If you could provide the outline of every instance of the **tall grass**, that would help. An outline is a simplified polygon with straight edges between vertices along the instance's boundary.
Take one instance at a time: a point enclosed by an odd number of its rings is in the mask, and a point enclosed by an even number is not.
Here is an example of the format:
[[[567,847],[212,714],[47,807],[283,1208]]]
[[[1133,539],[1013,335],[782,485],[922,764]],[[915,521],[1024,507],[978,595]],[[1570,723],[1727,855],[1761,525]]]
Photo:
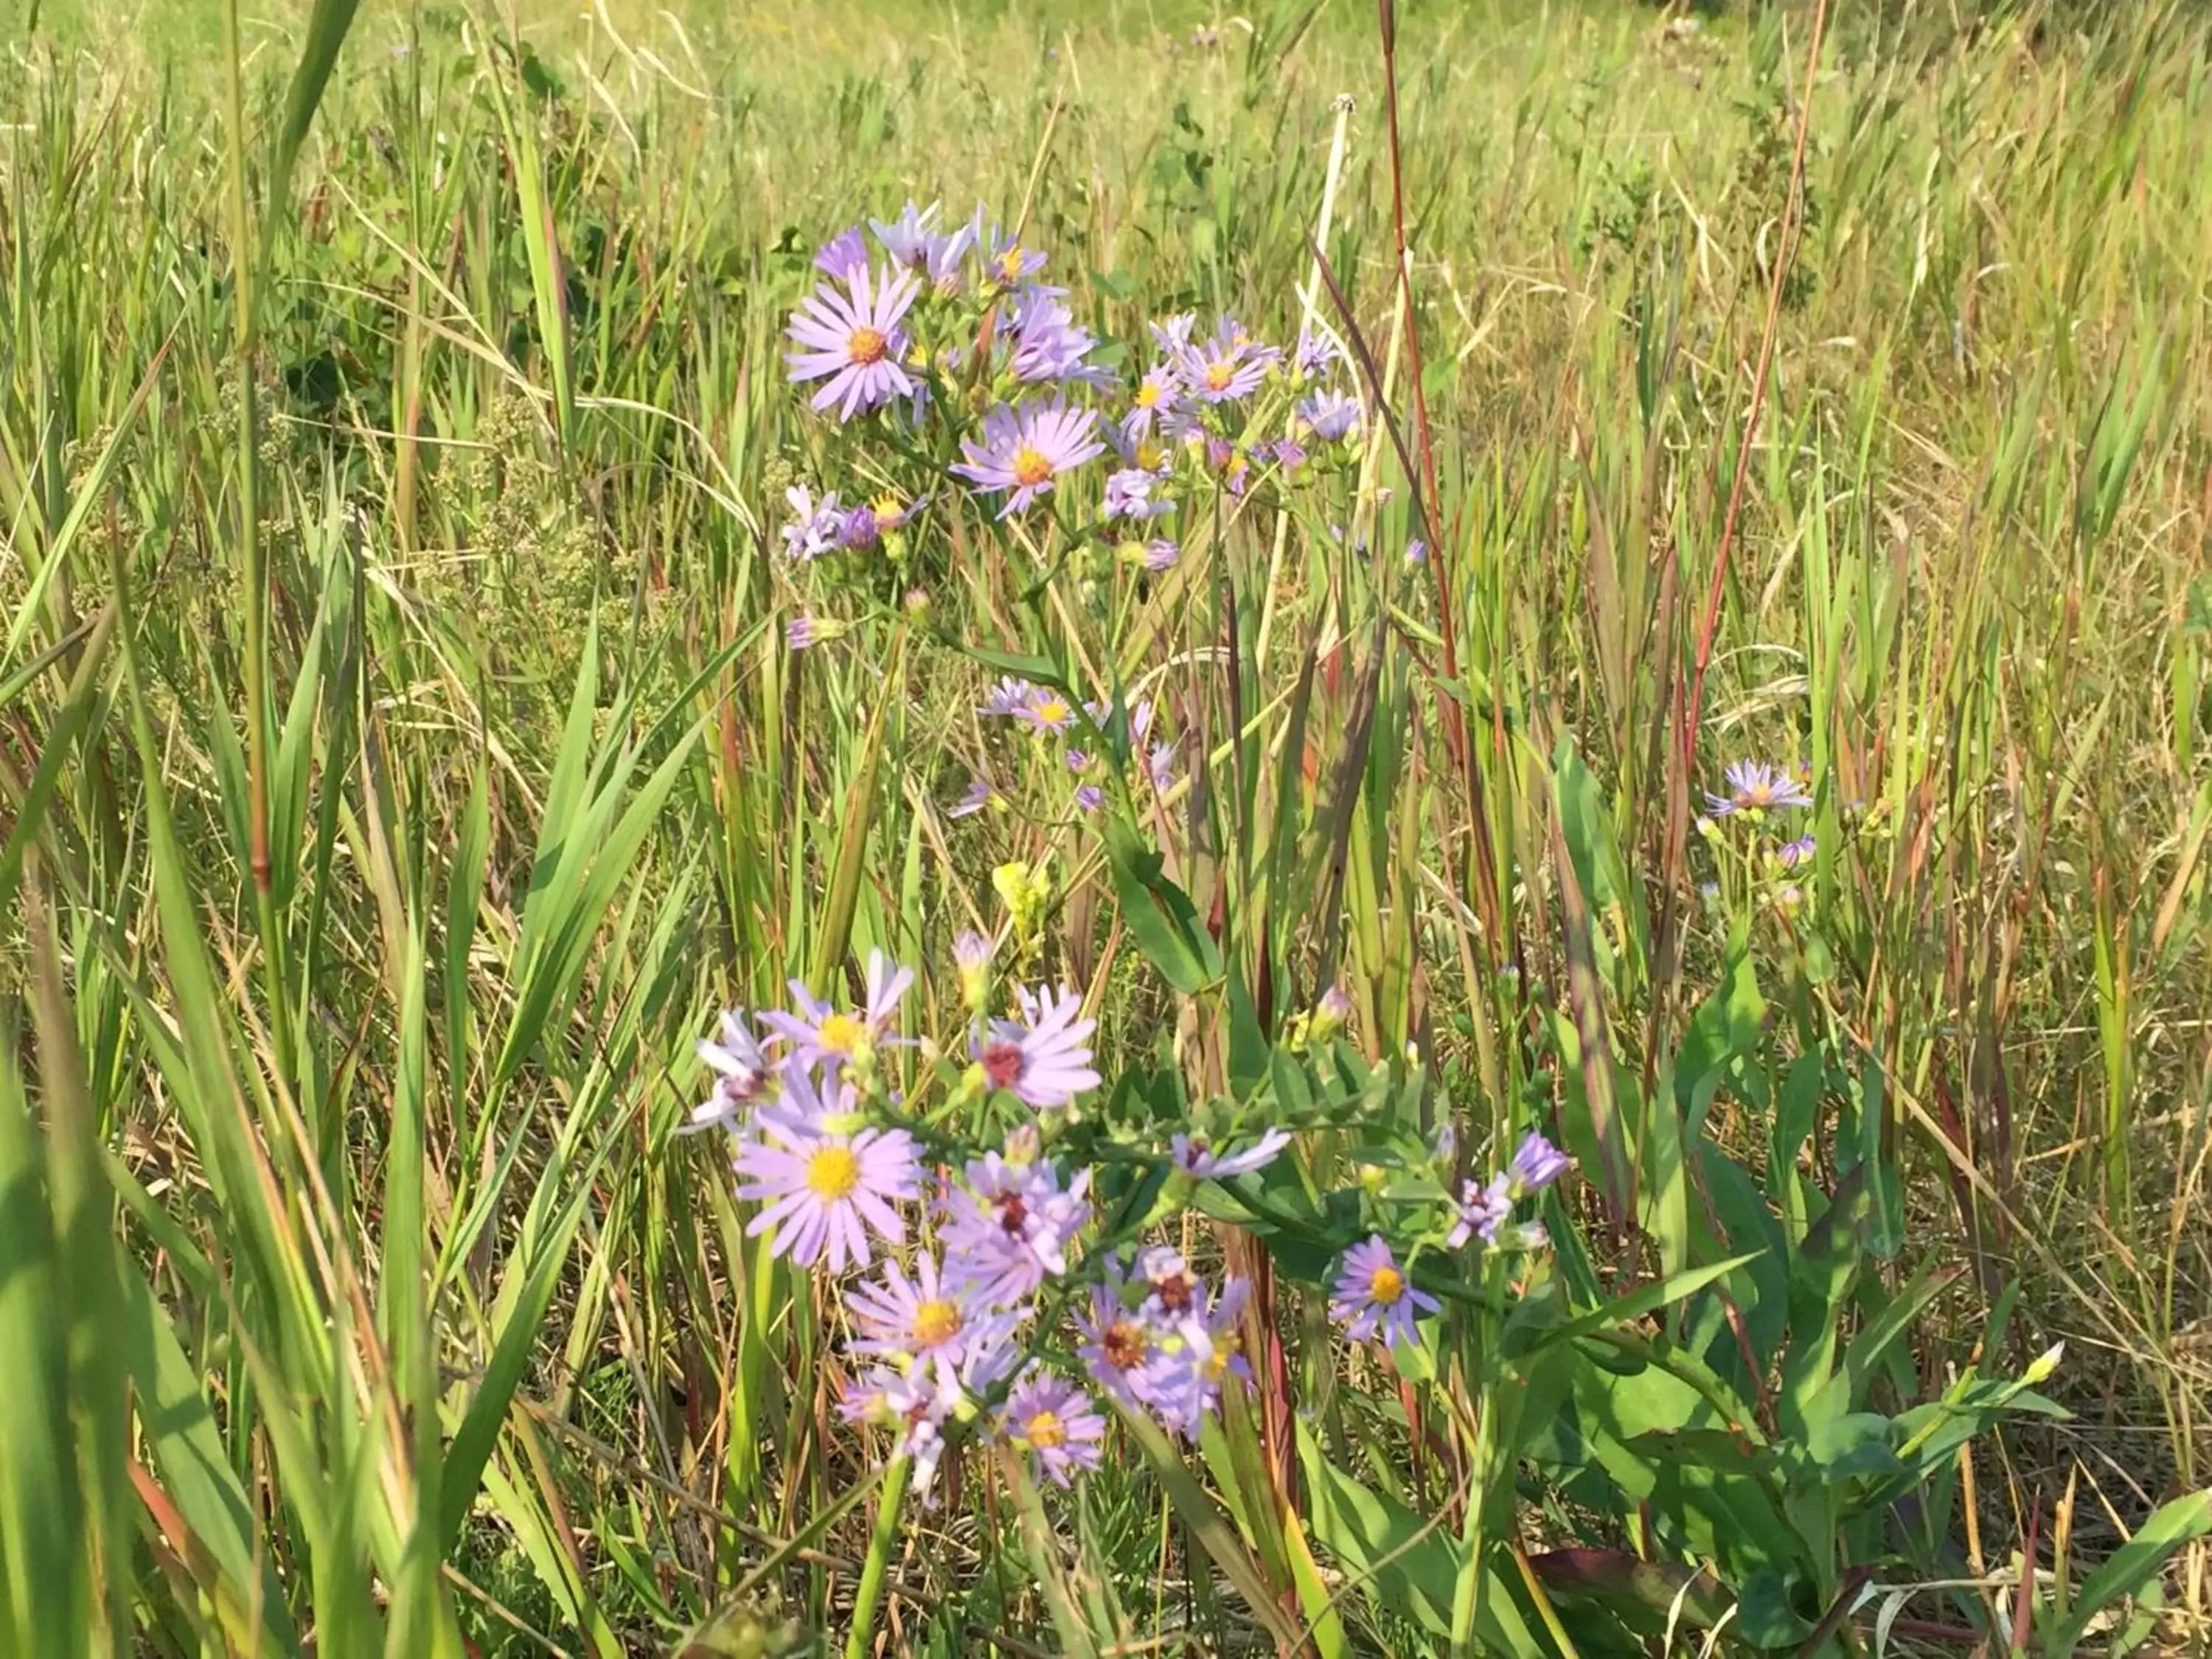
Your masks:
[[[1018,1475],[982,1510],[900,1510],[834,1423],[828,1301],[763,1255],[712,1151],[678,1137],[711,1011],[836,983],[856,952],[926,959],[985,914],[995,866],[1051,855],[1051,943],[1117,1053],[1168,1053],[1200,1097],[1244,1064],[1233,982],[1267,1030],[1340,980],[1369,1060],[1419,1059],[1480,1138],[1555,1108],[1580,1141],[1592,1286],[1624,1293],[1714,1264],[1740,1222],[1700,1180],[1700,1132],[1744,1161],[1794,1252],[1847,1187],[1869,1267],[1821,1292],[1842,1327],[1911,1338],[1881,1368],[1898,1400],[2068,1342],[2051,1392],[2075,1413],[1960,1449],[1936,1520],[1957,1583],[1888,1608],[1897,1640],[2074,1643],[2200,1639],[2212,1614],[2201,1513],[2158,1506],[2206,1486],[2212,1079],[2212,372],[2209,35],[2191,8],[1839,9],[1809,84],[1806,9],[1684,21],[1632,6],[1405,8],[1396,24],[1395,149],[1372,14],[1342,3],[1231,18],[1121,6],[612,9],[517,20],[441,6],[180,21],[137,42],[99,1],[43,15],[0,64],[0,1626],[9,1653],[792,1652],[872,1626],[893,1651],[1059,1650],[1071,1628],[1235,1649],[1297,1612],[1326,1651],[1414,1650],[1426,1626],[1351,1595],[1437,1545],[1392,1517],[1451,1512],[1471,1559],[1493,1505],[1448,1502],[1458,1469],[1394,1467],[1406,1422],[1340,1406],[1323,1365],[1262,1391],[1248,1437],[1189,1480],[1131,1459],[1087,1489],[1068,1559]],[[1352,331],[1405,441],[1374,447],[1370,518],[1269,529],[1223,594],[1164,581],[1091,677],[1154,671],[1206,760],[1140,847],[1016,811],[956,824],[989,654],[1038,648],[1029,594],[971,548],[924,573],[927,611],[799,657],[774,526],[820,439],[784,386],[780,333],[819,240],[909,195],[1021,214],[1103,335],[1174,309],[1232,307],[1282,337],[1310,308]],[[1807,761],[1817,850],[1784,904],[1692,823],[1726,759]],[[1354,100],[1325,234],[1315,228],[1344,93]],[[1511,1522],[1534,1541],[1569,1528],[1556,1492]],[[957,1025],[957,991],[924,981],[931,1029]],[[1285,1285],[1279,1325],[1319,1317]]]

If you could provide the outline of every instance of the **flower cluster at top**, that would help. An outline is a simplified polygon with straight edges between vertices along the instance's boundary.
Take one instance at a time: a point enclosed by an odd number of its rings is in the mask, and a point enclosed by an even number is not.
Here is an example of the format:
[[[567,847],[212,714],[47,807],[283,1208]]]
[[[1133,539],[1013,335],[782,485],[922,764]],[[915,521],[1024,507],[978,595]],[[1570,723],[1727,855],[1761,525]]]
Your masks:
[[[836,1281],[851,1372],[840,1404],[846,1421],[886,1429],[926,1492],[948,1443],[963,1434],[1000,1440],[1028,1453],[1038,1477],[1063,1486],[1102,1460],[1109,1402],[1194,1441],[1229,1389],[1252,1383],[1246,1352],[1250,1285],[1231,1273],[1212,1282],[1158,1236],[1158,1211],[1109,1221],[1094,1200],[1094,1169],[1066,1156],[1082,1097],[1100,1087],[1089,1019],[1075,991],[1013,985],[1000,995],[989,940],[968,933],[956,945],[956,975],[968,1025],[947,1049],[905,1036],[899,1018],[915,975],[871,952],[856,1003],[826,1002],[794,981],[789,1008],[724,1013],[715,1036],[697,1045],[711,1083],[688,1127],[730,1137],[739,1198],[758,1206],[745,1228],[774,1256]],[[1416,1317],[1437,1309],[1379,1234],[1345,1251],[1330,1311],[1352,1340],[1418,1341]],[[1556,1180],[1568,1163],[1540,1136],[1528,1136],[1507,1170],[1482,1188],[1471,1182],[1448,1219],[1455,1252],[1479,1234],[1486,1250],[1539,1248],[1540,1226],[1506,1227],[1515,1202]],[[1226,1147],[1188,1132],[1142,1155],[1185,1202],[1199,1184],[1258,1175],[1294,1140],[1277,1126]],[[903,1097],[889,1084],[895,1050],[938,1060],[945,1096],[933,1106]],[[1335,993],[1310,1018],[1316,1030],[1341,1030],[1343,998]],[[1000,1126],[986,1141],[974,1126]]]
[[[1738,760],[1723,769],[1724,793],[1705,792],[1707,815],[1700,820],[1700,830],[1710,838],[1719,836],[1723,823],[1745,823],[1757,831],[1765,830],[1771,818],[1778,824],[1785,814],[1813,808],[1809,769],[1802,764],[1788,768],[1753,760]],[[1785,908],[1795,906],[1802,896],[1794,878],[1813,862],[1817,849],[1814,836],[1809,831],[1786,840],[1755,835],[1753,840],[1764,848],[1763,861],[1767,874],[1777,879],[1773,897]]]
[[[1146,339],[1108,345],[1075,319],[1068,290],[1045,280],[1048,255],[994,222],[982,205],[964,223],[909,202],[901,216],[835,235],[814,260],[820,281],[789,318],[787,371],[817,410],[843,428],[883,422],[883,441],[831,459],[868,482],[823,492],[802,482],[789,486],[783,545],[802,564],[835,554],[882,555],[902,580],[916,518],[933,503],[965,492],[998,520],[1018,519],[1048,501],[1082,515],[1082,538],[1112,557],[1157,575],[1182,556],[1182,511],[1215,489],[1241,496],[1268,472],[1288,483],[1316,463],[1348,462],[1367,423],[1360,398],[1342,382],[1343,354],[1330,335],[1310,324],[1290,351],[1264,342],[1228,314],[1206,327],[1191,313],[1149,324]],[[836,631],[814,620],[795,643],[811,644]]]

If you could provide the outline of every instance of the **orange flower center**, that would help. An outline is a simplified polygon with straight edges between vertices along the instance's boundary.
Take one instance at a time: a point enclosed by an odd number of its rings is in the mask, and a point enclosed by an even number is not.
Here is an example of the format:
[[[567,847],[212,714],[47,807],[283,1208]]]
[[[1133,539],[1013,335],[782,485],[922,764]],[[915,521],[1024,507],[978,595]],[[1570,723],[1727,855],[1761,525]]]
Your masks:
[[[873,328],[863,326],[854,330],[848,337],[848,353],[850,361],[854,364],[866,365],[875,363],[885,356],[888,346],[886,336],[881,331]]]
[[[1102,1338],[1102,1350],[1108,1363],[1121,1370],[1131,1369],[1144,1364],[1149,1351],[1148,1337],[1140,1326],[1124,1321],[1108,1327]]]
[[[1049,1410],[1042,1410],[1031,1416],[1024,1426],[1024,1436],[1032,1446],[1041,1449],[1047,1449],[1064,1445],[1068,1438],[1067,1431],[1057,1414]]]
[[[940,1298],[924,1301],[918,1304],[913,1320],[913,1330],[917,1347],[927,1349],[940,1346],[960,1334],[963,1322],[959,1308],[951,1301]]]
[[[1206,377],[1208,388],[1218,392],[1226,389],[1233,379],[1235,372],[1234,366],[1225,361],[1218,360],[1206,366]]]
[[[1053,477],[1053,462],[1033,445],[1024,443],[1016,450],[1012,470],[1017,481],[1022,486],[1031,487],[1045,483]]]
[[[1370,1281],[1370,1297],[1373,1302],[1386,1305],[1395,1304],[1404,1294],[1406,1284],[1403,1275],[1395,1267],[1383,1267],[1375,1270]]]

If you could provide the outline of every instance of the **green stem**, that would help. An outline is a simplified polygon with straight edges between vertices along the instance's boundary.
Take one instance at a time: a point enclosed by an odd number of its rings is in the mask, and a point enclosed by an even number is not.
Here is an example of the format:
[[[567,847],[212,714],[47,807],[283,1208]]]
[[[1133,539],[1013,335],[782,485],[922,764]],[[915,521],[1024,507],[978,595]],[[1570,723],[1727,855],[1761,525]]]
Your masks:
[[[886,1472],[875,1526],[861,1573],[854,1610],[853,1623],[845,1648],[846,1659],[864,1659],[871,1646],[884,1579],[911,1473],[911,1459],[902,1455],[892,1461]]]
[[[222,12],[227,75],[229,213],[236,308],[239,386],[237,465],[248,787],[247,816],[250,866],[273,1047],[282,1066],[291,1053],[284,963],[272,887],[268,814],[270,682],[266,637],[266,580],[258,533],[257,382],[258,319],[255,249],[258,244],[250,228],[244,129],[246,118],[238,0],[227,0]],[[305,1102],[319,1147],[321,1144],[319,1100]]]

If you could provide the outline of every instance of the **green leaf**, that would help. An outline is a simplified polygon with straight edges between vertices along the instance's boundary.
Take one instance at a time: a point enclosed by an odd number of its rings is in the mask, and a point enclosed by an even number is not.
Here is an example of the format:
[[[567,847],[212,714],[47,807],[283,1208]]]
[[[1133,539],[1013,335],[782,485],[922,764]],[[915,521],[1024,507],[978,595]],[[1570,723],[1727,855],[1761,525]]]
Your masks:
[[[1425,1519],[1340,1471],[1327,1459],[1309,1423],[1302,1416],[1296,1425],[1300,1460],[1308,1486],[1309,1512],[1316,1539],[1341,1561],[1346,1573],[1373,1603],[1416,1622],[1441,1640],[1449,1639],[1460,1541],[1437,1517]],[[1522,1656],[1546,1652],[1499,1575],[1485,1564],[1484,1613],[1477,1630],[1486,1654]]]
[[[1680,1301],[1758,1258],[1756,1252],[1670,1274],[1649,1281],[1615,1300],[1535,1334],[1529,1348],[1510,1362],[1524,1370],[1526,1362],[1550,1349],[1613,1326],[1625,1324]]]
[[[2065,1620],[2051,1641],[2051,1652],[2070,1654],[2081,1641],[2097,1614],[2120,1598],[2137,1595],[2178,1549],[2212,1530],[2212,1488],[2169,1501],[2154,1512],[2128,1541],[2096,1570],[2081,1587]]]
[[[357,10],[358,0],[313,0],[301,53],[287,91],[283,119],[278,132],[273,157],[264,228],[263,258],[265,263],[276,226],[292,216],[289,184],[295,161]]]
[[[1109,865],[1121,903],[1122,917],[1146,958],[1174,989],[1186,995],[1196,995],[1219,977],[1219,959],[1210,937],[1204,933],[1188,896],[1163,875],[1160,855],[1144,846],[1132,826],[1116,817],[1107,823],[1105,838]]]

